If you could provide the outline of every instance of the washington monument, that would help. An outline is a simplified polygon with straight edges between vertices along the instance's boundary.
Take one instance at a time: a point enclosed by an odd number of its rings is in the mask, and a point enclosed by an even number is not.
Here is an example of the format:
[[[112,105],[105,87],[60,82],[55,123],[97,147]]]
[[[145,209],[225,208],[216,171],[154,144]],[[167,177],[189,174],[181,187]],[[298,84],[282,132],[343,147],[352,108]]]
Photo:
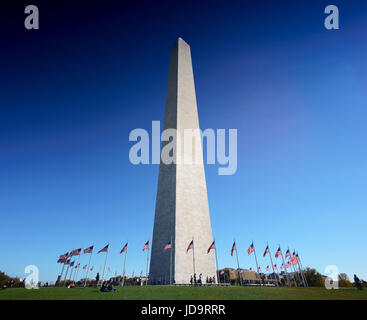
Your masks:
[[[216,277],[216,270],[213,250],[206,253],[213,240],[210,219],[205,174],[203,162],[202,142],[200,137],[192,144],[197,146],[188,151],[182,143],[178,144],[178,140],[162,141],[161,150],[169,143],[175,143],[172,154],[176,161],[170,164],[162,163],[162,157],[160,163],[155,213],[153,238],[149,277],[150,283],[170,283],[170,279],[176,283],[190,283],[190,278],[196,273],[197,279],[201,273],[204,282],[206,277]],[[199,124],[195,90],[190,47],[184,40],[179,37],[171,51],[164,122],[164,129],[177,129],[177,134],[183,137],[185,129],[200,129]],[[200,159],[199,163],[194,160],[190,165],[179,159],[187,156],[191,157],[192,153]],[[163,251],[164,247],[171,241],[172,250]],[[186,251],[191,241],[193,241],[193,249]]]

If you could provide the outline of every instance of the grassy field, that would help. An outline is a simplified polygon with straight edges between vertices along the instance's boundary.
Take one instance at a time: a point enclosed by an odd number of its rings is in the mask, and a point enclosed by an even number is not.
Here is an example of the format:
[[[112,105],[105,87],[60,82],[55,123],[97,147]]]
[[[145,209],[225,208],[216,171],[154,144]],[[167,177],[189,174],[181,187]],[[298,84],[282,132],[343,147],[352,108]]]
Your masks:
[[[356,288],[332,290],[327,290],[324,288],[298,288],[276,287],[179,287],[159,286],[137,287],[118,287],[116,291],[111,293],[101,293],[95,288],[75,288],[71,289],[50,287],[30,290],[19,288],[8,289],[0,291],[0,300],[93,300],[97,299],[116,300],[221,300],[278,300],[291,299],[304,300],[367,299],[367,290],[359,291]]]

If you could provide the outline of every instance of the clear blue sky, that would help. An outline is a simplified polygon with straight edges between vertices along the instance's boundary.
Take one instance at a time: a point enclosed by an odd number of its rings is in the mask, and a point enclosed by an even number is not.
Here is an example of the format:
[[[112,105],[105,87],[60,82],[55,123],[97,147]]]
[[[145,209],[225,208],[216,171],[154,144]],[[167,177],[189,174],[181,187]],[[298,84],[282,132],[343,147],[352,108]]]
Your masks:
[[[236,267],[235,259],[229,255],[232,242],[236,238],[241,267],[255,269],[254,257],[245,252],[253,238],[262,270],[271,262],[261,256],[268,240],[273,256],[277,245],[298,249],[304,265],[322,271],[331,263],[350,276],[356,273],[366,280],[367,172],[367,63],[366,57],[367,3],[363,1],[332,1],[340,9],[340,30],[327,31],[324,27],[324,9],[331,1],[294,1],[167,1],[159,5],[138,1],[124,5],[117,1],[64,2],[57,6],[46,1],[38,1],[40,12],[40,31],[26,31],[23,26],[24,6],[18,4],[8,8],[1,28],[0,91],[0,269],[13,276],[25,277],[24,268],[30,264],[38,265],[41,281],[54,281],[62,266],[55,263],[59,255],[73,249],[95,244],[98,251],[110,241],[109,268],[121,274],[123,257],[118,253],[128,238],[130,244],[127,265],[127,273],[145,271],[146,255],[141,250],[144,243],[152,237],[158,170],[158,165],[136,166],[129,163],[129,132],[136,127],[150,130],[152,120],[163,120],[170,50],[179,35],[191,46],[201,128],[238,128],[238,172],[232,176],[217,176],[217,165],[206,166],[206,174],[212,227],[216,240],[220,267]],[[97,272],[104,261],[104,253],[93,257],[92,264]],[[81,255],[81,265],[87,264],[89,256]]]

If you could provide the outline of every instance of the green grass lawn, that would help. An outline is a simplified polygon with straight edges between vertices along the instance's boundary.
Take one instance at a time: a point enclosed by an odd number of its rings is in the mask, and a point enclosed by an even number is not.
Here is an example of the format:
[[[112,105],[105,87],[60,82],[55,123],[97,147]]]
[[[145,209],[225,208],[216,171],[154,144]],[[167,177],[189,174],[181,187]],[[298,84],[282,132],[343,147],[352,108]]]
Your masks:
[[[332,290],[327,290],[324,288],[299,288],[277,287],[182,287],[158,286],[136,287],[133,286],[129,287],[117,287],[115,292],[109,293],[101,293],[95,288],[74,288],[72,289],[51,287],[29,290],[21,288],[13,288],[0,291],[0,300],[10,300],[23,299],[30,300],[37,299],[45,300],[49,299],[54,300],[93,300],[95,299],[120,300],[196,300],[200,299],[205,300],[243,300],[247,299],[260,300],[275,300],[294,299],[305,300],[314,299],[318,300],[327,299],[367,299],[367,290],[359,291],[356,288]]]

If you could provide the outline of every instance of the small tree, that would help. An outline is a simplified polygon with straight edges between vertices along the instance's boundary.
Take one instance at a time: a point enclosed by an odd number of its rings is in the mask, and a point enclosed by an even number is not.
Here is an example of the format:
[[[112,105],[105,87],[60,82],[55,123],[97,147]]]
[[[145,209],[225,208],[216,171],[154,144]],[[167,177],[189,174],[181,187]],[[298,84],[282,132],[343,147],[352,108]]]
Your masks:
[[[4,273],[5,272],[0,271],[0,287],[1,287],[7,283],[8,280],[9,282],[10,278],[10,277]]]
[[[311,286],[320,287],[324,285],[324,280],[321,274],[316,271],[315,269],[307,268],[305,271],[305,275],[308,285]]]
[[[348,276],[346,275],[348,274],[342,273],[340,274],[339,275],[339,286],[342,287],[353,287],[353,285],[350,281]]]

